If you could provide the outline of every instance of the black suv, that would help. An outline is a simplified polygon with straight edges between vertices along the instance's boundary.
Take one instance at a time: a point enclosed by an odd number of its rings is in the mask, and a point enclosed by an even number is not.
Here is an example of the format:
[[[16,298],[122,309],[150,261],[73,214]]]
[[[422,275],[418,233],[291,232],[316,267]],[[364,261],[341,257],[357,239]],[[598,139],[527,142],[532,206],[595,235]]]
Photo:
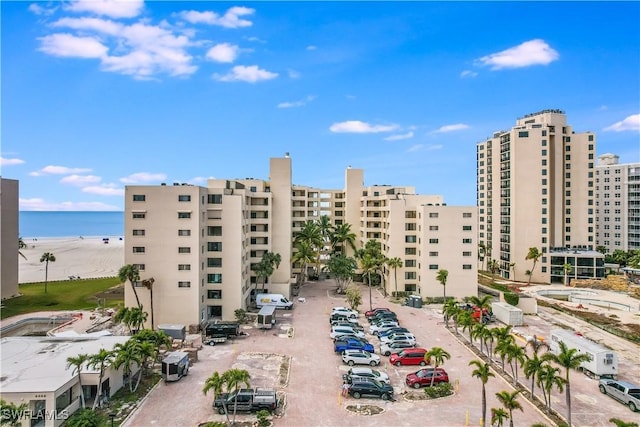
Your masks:
[[[351,377],[351,383],[347,393],[357,399],[368,396],[373,397],[379,397],[385,400],[393,399],[394,388],[389,384],[385,384],[374,379],[366,378]]]

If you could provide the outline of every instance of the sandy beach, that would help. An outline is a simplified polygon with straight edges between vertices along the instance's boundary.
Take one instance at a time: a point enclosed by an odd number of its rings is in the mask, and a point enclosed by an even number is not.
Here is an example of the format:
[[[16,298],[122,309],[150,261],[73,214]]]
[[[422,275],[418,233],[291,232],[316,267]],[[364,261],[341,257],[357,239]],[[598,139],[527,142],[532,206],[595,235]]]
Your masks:
[[[56,257],[56,261],[48,264],[48,281],[66,280],[73,276],[78,276],[82,278],[91,278],[116,276],[119,270],[124,264],[124,241],[116,237],[109,237],[109,243],[104,243],[102,237],[74,237],[70,238],[27,238],[23,240],[28,246],[20,251],[26,258],[19,257],[19,283],[43,282],[45,278],[45,263],[40,261],[42,254],[49,251]]]

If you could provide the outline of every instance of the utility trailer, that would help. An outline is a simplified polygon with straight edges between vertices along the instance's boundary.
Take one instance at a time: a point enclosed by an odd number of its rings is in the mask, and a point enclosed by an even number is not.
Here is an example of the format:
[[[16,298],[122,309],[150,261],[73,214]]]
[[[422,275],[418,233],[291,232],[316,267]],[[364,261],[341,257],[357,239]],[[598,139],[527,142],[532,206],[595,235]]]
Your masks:
[[[549,342],[550,351],[557,355],[560,350],[559,342],[564,342],[567,347],[576,349],[579,354],[589,354],[590,360],[582,363],[578,369],[582,371],[588,376],[596,378],[601,378],[616,379],[618,374],[618,361],[617,354],[612,350],[605,347],[571,331],[562,329],[556,329],[551,331],[551,338]]]
[[[257,316],[256,320],[256,324],[259,329],[271,329],[276,322],[276,316],[275,312],[276,308],[275,306],[271,306],[265,305],[260,310]]]

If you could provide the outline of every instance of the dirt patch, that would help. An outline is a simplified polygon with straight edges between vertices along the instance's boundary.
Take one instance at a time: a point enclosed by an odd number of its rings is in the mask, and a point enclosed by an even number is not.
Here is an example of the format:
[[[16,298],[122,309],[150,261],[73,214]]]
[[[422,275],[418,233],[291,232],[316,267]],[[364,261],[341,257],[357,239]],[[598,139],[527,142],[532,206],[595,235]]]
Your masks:
[[[362,405],[359,404],[355,405],[347,405],[345,409],[351,412],[358,414],[358,415],[371,416],[380,414],[384,412],[383,408],[373,405]]]

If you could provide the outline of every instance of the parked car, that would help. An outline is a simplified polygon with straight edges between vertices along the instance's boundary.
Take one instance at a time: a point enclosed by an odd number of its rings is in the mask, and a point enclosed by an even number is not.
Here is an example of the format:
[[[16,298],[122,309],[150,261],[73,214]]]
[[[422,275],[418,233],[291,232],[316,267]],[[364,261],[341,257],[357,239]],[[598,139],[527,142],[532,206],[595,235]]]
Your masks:
[[[364,397],[379,397],[386,401],[392,398],[394,390],[392,386],[372,379],[358,378],[354,378],[348,390],[348,394],[357,399]]]
[[[348,317],[353,318],[358,318],[360,314],[356,311],[345,307],[334,307],[332,310],[331,314],[342,314]]]
[[[227,411],[232,410],[254,412],[265,409],[273,413],[277,407],[277,397],[275,389],[259,388],[254,389],[240,389],[231,393],[222,393],[213,401],[213,408],[217,410],[219,414],[225,414],[225,406]]]
[[[397,320],[397,316],[395,313],[391,312],[380,312],[375,315],[367,319],[370,323],[374,323],[384,319],[388,319]]]
[[[331,326],[334,327],[349,327],[355,329],[355,330],[364,331],[364,327],[358,323],[348,322],[334,321],[336,322],[332,322]]]
[[[381,332],[382,332],[391,328],[398,327],[398,323],[393,321],[388,321],[390,322],[385,322],[377,324],[373,324],[369,329],[369,333],[376,335],[377,335]]]
[[[423,348],[412,348],[410,349],[405,349],[397,353],[393,353],[390,355],[389,362],[390,363],[396,366],[409,365],[418,365],[425,366],[430,362],[424,358],[427,350]]]
[[[406,376],[405,382],[409,387],[418,388],[431,385],[432,379],[434,384],[447,383],[449,382],[449,378],[447,373],[444,369],[440,368],[435,369],[433,368],[423,368],[413,373],[411,373]]]
[[[380,364],[380,358],[378,355],[362,350],[345,350],[342,355],[343,362],[351,366],[358,364],[359,365],[365,365],[376,366]]]
[[[393,353],[399,352],[401,350],[415,347],[415,342],[405,341],[395,341],[391,342],[383,343],[380,346],[380,354],[387,356],[389,356]]]
[[[409,333],[409,330],[406,328],[398,326],[399,327],[392,328],[385,331],[379,333],[378,336],[379,338],[384,337],[390,335],[394,333],[403,332]]]
[[[343,381],[350,383],[352,382],[352,378],[356,377],[363,378],[367,378],[374,379],[383,383],[390,384],[390,380],[389,376],[385,373],[371,368],[365,367],[353,367],[348,370],[346,374],[343,374]]]
[[[368,342],[365,338],[359,337],[353,334],[347,334],[340,334],[333,338],[334,344],[336,341],[352,339],[358,340],[364,342]]]
[[[608,379],[601,379],[599,382],[599,388],[602,393],[606,394],[628,406],[634,412],[640,409],[640,386],[624,381]]]
[[[358,323],[358,318],[353,317],[349,317],[344,314],[340,313],[335,313],[337,314],[332,314],[329,319],[329,323],[338,322],[343,322]]]
[[[408,341],[415,345],[416,343],[416,339],[414,335],[410,333],[406,332],[397,332],[379,338],[381,343],[390,343],[396,341]]]
[[[330,334],[330,338],[335,338],[340,335],[351,334],[349,335],[354,335],[361,338],[365,338],[365,336],[364,332],[359,331],[353,328],[345,327],[332,327]]]
[[[346,340],[339,340],[335,342],[334,347],[334,351],[337,353],[342,353],[347,350],[354,349],[358,349],[366,351],[370,353],[374,353],[374,349],[373,345],[365,341],[358,340],[354,339],[350,339]]]
[[[375,315],[379,312],[393,312],[388,308],[374,308],[371,310],[369,310],[365,312],[365,317],[369,318],[374,316]]]

